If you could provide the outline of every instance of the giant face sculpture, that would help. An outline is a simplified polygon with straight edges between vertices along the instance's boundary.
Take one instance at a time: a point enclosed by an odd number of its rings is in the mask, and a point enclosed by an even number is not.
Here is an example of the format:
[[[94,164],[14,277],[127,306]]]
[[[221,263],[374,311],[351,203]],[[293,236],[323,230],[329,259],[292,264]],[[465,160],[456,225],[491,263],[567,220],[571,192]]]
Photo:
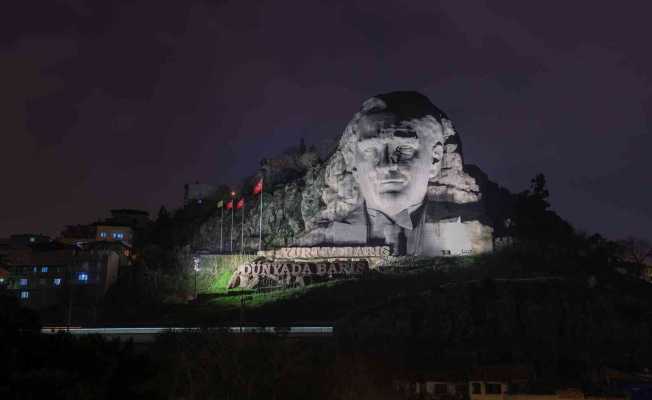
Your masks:
[[[376,97],[365,102],[360,117],[352,127],[355,134],[353,161],[354,165],[353,173],[368,207],[381,211],[389,216],[393,216],[404,210],[422,203],[426,195],[429,180],[439,172],[441,165],[444,138],[441,125],[435,116],[435,111],[428,113],[428,108],[419,107],[407,113],[403,110],[395,110],[381,98]]]
[[[303,192],[302,212],[307,231],[296,240],[300,246],[333,245],[390,245],[394,254],[437,256],[444,254],[464,254],[488,251],[492,248],[492,229],[475,218],[482,215],[481,192],[475,179],[464,171],[461,142],[449,118],[423,95],[416,92],[401,91],[377,95],[367,100],[346,126],[337,147],[322,169],[311,170],[306,177],[306,183],[313,182],[320,185],[321,191],[309,190]],[[427,200],[433,207],[420,213],[417,209]],[[318,211],[315,204],[324,205]]]

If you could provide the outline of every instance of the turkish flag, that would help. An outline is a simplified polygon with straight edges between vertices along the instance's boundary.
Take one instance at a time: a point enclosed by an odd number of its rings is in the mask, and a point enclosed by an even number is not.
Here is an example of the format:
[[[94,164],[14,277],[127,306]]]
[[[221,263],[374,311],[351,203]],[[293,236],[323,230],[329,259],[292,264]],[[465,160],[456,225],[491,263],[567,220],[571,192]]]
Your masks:
[[[229,200],[226,204],[226,209],[232,209],[233,207],[233,200]]]
[[[261,178],[256,184],[253,190],[253,194],[255,195],[262,192],[263,188],[263,179]]]
[[[239,209],[244,207],[244,198],[242,198],[237,202],[236,206],[236,209]]]

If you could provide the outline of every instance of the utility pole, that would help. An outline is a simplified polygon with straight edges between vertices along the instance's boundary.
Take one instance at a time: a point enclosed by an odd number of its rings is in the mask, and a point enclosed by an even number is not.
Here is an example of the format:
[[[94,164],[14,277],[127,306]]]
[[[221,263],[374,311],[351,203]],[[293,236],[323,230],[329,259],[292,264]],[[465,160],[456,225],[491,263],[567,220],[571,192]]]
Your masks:
[[[197,276],[198,272],[200,269],[200,259],[198,256],[194,256],[193,259],[194,279],[194,289],[195,297],[194,295],[195,301],[197,298]]]

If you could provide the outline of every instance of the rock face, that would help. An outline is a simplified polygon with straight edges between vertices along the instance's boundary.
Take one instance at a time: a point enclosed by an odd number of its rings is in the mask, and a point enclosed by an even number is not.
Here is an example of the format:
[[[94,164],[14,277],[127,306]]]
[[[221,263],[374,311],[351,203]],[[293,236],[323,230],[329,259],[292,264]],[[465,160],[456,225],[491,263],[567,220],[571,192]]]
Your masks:
[[[304,216],[306,231],[297,241],[301,245],[390,244],[396,254],[435,256],[473,254],[492,250],[492,229],[483,212],[482,195],[477,181],[464,170],[461,142],[450,120],[424,96],[414,92],[394,92],[376,96],[364,102],[361,109],[346,127],[336,151],[325,164],[322,171],[321,211]]]
[[[316,151],[296,149],[277,158],[262,161],[259,175],[253,179],[264,178],[262,229],[263,248],[277,247],[293,245],[298,234],[305,231],[305,216],[319,211],[319,200],[314,189],[320,187],[321,171],[322,166]],[[250,188],[242,191],[245,195],[245,208],[233,212],[233,230],[231,234],[232,215],[230,210],[224,210],[224,215],[218,210],[201,225],[192,242],[192,248],[218,252],[239,252],[242,247],[248,252],[258,249],[260,214],[260,196],[251,196]],[[231,248],[231,238],[233,243]]]
[[[271,160],[264,160],[259,175],[265,180],[264,207],[262,222],[263,247],[294,246],[390,245],[393,254],[429,256],[476,254],[493,250],[493,227],[503,221],[494,221],[487,211],[487,200],[481,188],[494,187],[476,167],[471,167],[471,174],[465,169],[460,138],[448,117],[424,96],[415,92],[393,92],[372,97],[365,102],[346,127],[335,150],[323,163],[314,151],[306,150],[303,145],[296,151]],[[244,225],[239,224],[243,215],[237,210],[234,216],[234,250],[240,249],[240,238],[244,236],[244,249],[258,249],[259,201],[258,197],[247,199],[244,214]],[[220,250],[219,235],[221,223],[224,248],[230,250],[230,213],[226,213],[223,223],[217,214],[203,225],[194,245],[204,248]]]

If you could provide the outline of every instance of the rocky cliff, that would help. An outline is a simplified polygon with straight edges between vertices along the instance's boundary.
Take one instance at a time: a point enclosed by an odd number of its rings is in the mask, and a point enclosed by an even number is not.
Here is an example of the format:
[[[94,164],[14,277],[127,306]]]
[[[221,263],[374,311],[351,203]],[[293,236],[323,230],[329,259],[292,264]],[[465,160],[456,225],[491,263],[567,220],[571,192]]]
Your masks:
[[[266,182],[263,196],[262,233],[264,247],[300,245],[362,245],[380,241],[393,247],[397,254],[407,251],[411,255],[469,254],[491,251],[493,232],[499,231],[507,214],[501,206],[510,204],[508,193],[493,183],[478,168],[464,165],[461,139],[449,118],[425,96],[415,92],[393,92],[375,96],[365,101],[344,130],[334,151],[323,162],[314,149],[307,149],[303,141],[299,147],[278,157],[262,161],[260,170],[254,180],[244,185],[245,210],[227,211],[224,215],[216,213],[202,225],[193,244],[194,248],[216,250],[257,249],[261,217],[260,197],[247,196],[255,181],[261,178]]]
[[[297,150],[273,159],[263,160],[260,171],[252,181],[263,178],[265,183],[262,198],[263,207],[262,224],[262,237],[264,247],[292,245],[296,237],[306,229],[306,222],[310,223],[312,216],[318,212],[321,205],[318,190],[323,184],[323,166],[316,151],[303,151]],[[233,250],[239,252],[241,248],[241,239],[244,238],[244,251],[252,251],[258,248],[260,217],[260,196],[251,194],[252,184],[245,184],[244,194],[245,200],[245,208],[238,210],[224,210],[224,215],[218,210],[201,225],[192,242],[192,248],[218,252],[221,247],[227,252],[231,250],[231,237],[233,241]],[[231,233],[232,221],[234,229]]]

